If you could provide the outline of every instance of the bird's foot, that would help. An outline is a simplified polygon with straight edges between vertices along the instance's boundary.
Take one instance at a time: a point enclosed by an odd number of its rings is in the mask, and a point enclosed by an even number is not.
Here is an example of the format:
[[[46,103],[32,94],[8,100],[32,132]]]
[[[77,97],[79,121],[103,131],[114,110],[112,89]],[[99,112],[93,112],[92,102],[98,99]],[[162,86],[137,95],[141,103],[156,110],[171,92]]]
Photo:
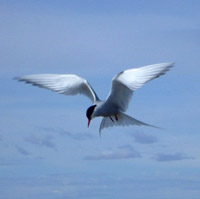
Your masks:
[[[114,121],[110,115],[109,119],[110,118],[113,123],[114,123]]]

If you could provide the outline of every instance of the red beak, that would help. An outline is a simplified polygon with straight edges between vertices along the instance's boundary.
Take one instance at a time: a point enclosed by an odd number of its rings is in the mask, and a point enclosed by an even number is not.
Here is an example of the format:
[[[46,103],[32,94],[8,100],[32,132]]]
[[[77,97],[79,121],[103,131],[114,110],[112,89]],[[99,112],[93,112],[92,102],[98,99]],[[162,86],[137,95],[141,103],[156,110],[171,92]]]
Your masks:
[[[90,124],[91,119],[88,119],[88,129]]]

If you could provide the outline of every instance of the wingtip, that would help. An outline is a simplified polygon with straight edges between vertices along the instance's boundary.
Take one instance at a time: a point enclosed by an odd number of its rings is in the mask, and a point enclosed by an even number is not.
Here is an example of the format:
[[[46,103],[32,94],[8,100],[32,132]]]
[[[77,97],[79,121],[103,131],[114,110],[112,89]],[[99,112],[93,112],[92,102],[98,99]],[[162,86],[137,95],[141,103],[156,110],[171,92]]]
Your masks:
[[[174,61],[168,63],[173,67],[174,66],[176,62]]]
[[[161,62],[154,65],[162,65],[163,65],[167,67],[173,67],[175,64],[176,63],[172,61],[170,62]],[[151,64],[153,65],[155,64]]]
[[[13,80],[20,81],[20,77],[14,77]]]
[[[24,76],[16,76],[18,77],[14,77],[13,80],[22,81],[24,81]]]
[[[163,64],[169,65],[168,66],[169,68],[174,67],[175,63],[173,60],[172,62],[167,62]]]
[[[159,130],[164,130],[164,128],[152,125],[149,125],[149,126]]]

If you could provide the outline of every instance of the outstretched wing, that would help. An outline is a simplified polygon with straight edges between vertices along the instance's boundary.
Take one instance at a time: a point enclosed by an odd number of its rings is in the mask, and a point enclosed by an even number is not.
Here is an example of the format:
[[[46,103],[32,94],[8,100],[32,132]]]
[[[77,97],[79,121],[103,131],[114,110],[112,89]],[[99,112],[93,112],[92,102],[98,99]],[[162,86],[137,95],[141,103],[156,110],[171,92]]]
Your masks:
[[[123,113],[119,113],[117,116],[117,121],[116,118],[112,117],[112,121],[109,117],[104,117],[102,120],[99,130],[99,133],[101,133],[102,129],[116,126],[123,126],[138,125],[138,126],[143,125],[151,127],[157,128],[161,129],[160,128],[146,123],[142,122],[127,115]]]
[[[29,75],[15,78],[17,79],[17,80],[32,84],[32,85],[37,86],[51,90],[61,94],[69,95],[73,95],[80,94],[87,96],[93,103],[97,100],[99,100],[98,96],[88,82],[84,79],[76,75],[70,74],[58,75],[60,74],[38,74],[34,75]]]
[[[172,63],[159,63],[161,64],[156,64],[142,67],[133,69],[126,70],[120,73],[112,79],[112,86],[109,96],[108,94],[107,102],[113,104],[119,108],[119,110],[123,111],[123,112],[127,110],[129,103],[134,91],[153,79],[165,74],[174,64]]]

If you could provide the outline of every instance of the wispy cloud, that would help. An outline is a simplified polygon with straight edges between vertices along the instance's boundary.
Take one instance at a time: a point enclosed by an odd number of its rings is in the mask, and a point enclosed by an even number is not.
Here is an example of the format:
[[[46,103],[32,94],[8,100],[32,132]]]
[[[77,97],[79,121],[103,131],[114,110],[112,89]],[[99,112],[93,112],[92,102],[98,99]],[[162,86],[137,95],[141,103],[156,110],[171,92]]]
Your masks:
[[[20,165],[23,163],[19,160],[17,160],[13,158],[12,160],[10,159],[0,159],[0,166],[11,166]]]
[[[116,149],[118,150],[109,150],[103,151],[103,152],[99,154],[91,155],[85,157],[85,160],[102,160],[119,159],[128,159],[137,158],[141,157],[140,153],[133,148],[132,146],[128,145],[123,145],[125,146],[121,146]]]
[[[46,136],[42,135],[44,136],[40,135],[41,136],[31,134],[29,137],[25,137],[24,139],[26,139],[24,140],[32,144],[37,145],[41,147],[46,147],[55,149],[56,147],[52,141],[53,137],[49,135],[44,135]]]
[[[2,162],[1,161],[0,166],[12,166],[19,165],[21,163],[9,162]]]
[[[82,132],[84,133],[78,133],[70,132],[64,129],[60,128],[43,127],[39,127],[40,130],[43,130],[47,132],[52,132],[60,134],[58,135],[66,136],[72,139],[76,140],[80,140],[80,141],[84,140],[93,139],[94,137],[93,135],[86,133]]]
[[[26,156],[30,155],[32,154],[25,149],[21,147],[16,145],[15,147],[19,153]]]
[[[158,142],[158,138],[152,135],[148,135],[144,133],[140,132],[135,132],[137,133],[131,133],[130,135],[134,138],[135,142],[137,142],[143,144],[152,144]]]
[[[189,159],[194,159],[194,157],[188,156],[184,153],[177,153],[179,152],[172,154],[160,153],[156,154],[156,156],[152,158],[155,159],[157,161],[163,162],[170,161],[175,161]]]

